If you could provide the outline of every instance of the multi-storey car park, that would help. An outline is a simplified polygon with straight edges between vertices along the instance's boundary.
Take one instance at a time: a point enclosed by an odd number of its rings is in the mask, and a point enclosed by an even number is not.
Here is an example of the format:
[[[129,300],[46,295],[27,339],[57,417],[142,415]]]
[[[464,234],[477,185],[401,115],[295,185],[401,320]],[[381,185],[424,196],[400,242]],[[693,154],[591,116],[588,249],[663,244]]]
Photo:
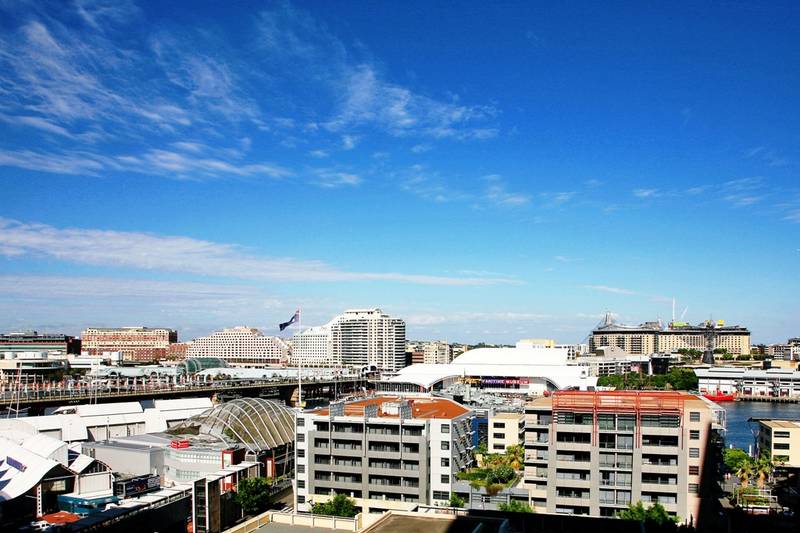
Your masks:
[[[705,471],[705,459],[708,452],[711,432],[724,424],[724,411],[710,401],[683,392],[646,392],[624,391],[602,392],[558,391],[548,398],[537,399],[526,407],[525,460],[525,482],[530,492],[532,505],[537,511],[598,516],[612,516],[632,503],[641,501],[646,505],[657,502],[683,522],[697,524],[699,518]]]
[[[344,403],[333,403],[328,407],[297,414],[296,423],[296,509],[308,511],[313,503],[324,502],[337,493],[343,493],[355,499],[356,505],[364,511],[411,510],[420,504],[445,504],[450,497],[456,473],[468,467],[472,463],[471,410],[451,400],[436,398],[402,399],[398,397],[379,397]]]

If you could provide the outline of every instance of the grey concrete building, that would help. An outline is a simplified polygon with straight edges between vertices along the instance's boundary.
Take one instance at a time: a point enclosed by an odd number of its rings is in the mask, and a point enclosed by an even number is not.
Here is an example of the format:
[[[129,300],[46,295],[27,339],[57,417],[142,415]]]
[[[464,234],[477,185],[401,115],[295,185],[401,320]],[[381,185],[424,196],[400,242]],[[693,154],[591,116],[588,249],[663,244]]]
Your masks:
[[[395,397],[378,397],[347,403],[333,404],[328,408],[297,414],[296,508],[302,511],[309,510],[312,504],[325,501],[336,493],[343,493],[355,499],[357,505],[366,511],[395,510],[409,510],[420,504],[444,504],[450,499],[456,473],[471,465],[471,423],[472,411],[450,400],[433,398],[403,400]]]
[[[631,503],[642,501],[646,506],[657,502],[683,522],[697,524],[700,510],[705,460],[712,430],[719,428],[725,416],[718,413],[719,407],[705,399],[680,392],[643,392],[631,391],[597,392],[559,391],[551,397],[537,400],[526,407],[525,462],[525,482],[530,491],[532,507],[537,511],[611,517]]]

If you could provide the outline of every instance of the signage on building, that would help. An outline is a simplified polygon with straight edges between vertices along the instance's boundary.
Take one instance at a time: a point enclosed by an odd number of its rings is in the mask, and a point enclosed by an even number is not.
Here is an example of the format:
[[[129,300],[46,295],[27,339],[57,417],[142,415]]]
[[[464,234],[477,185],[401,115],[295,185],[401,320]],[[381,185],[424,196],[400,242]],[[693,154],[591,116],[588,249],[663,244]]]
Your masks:
[[[154,491],[160,489],[160,479],[158,475],[146,475],[139,476],[125,480],[116,481],[114,484],[114,492],[115,496],[123,497],[130,497]]]

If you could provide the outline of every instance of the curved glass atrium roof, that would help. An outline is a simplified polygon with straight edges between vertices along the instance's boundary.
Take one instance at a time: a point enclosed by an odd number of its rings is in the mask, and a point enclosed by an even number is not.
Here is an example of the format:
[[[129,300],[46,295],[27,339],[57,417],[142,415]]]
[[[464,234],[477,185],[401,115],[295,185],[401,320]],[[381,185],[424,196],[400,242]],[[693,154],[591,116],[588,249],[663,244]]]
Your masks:
[[[181,426],[185,427],[198,426],[199,434],[211,435],[229,444],[241,443],[252,452],[272,449],[294,442],[294,417],[292,411],[280,402],[259,398],[240,398],[218,405],[186,420]]]
[[[194,358],[188,358],[177,365],[178,373],[192,375],[206,369],[217,368],[224,368],[228,366],[224,359],[213,357],[196,357]]]

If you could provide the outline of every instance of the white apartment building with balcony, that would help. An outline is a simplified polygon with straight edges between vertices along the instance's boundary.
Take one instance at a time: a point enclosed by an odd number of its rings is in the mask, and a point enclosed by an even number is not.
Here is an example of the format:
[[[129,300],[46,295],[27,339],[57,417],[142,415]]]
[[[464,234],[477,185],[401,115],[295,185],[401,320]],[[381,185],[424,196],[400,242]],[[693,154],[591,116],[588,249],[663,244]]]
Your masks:
[[[235,327],[223,329],[208,336],[195,339],[188,348],[187,357],[212,357],[224,359],[230,366],[249,367],[272,366],[284,365],[288,362],[289,348],[285,341],[277,337],[263,335],[258,329],[246,327]]]
[[[309,511],[313,504],[326,501],[337,493],[343,493],[354,499],[363,512],[378,512],[390,510],[412,510],[420,504],[443,505],[449,500],[457,473],[472,465],[471,444],[471,410],[449,399],[423,398],[376,397],[347,403],[333,403],[329,407],[298,413],[296,420],[296,475],[295,508],[300,511]]]
[[[347,310],[324,326],[308,329],[293,336],[292,364],[299,364],[304,366],[363,367],[373,366],[380,370],[389,371],[396,371],[404,367],[405,359],[405,324],[403,320],[391,317],[377,308]]]

